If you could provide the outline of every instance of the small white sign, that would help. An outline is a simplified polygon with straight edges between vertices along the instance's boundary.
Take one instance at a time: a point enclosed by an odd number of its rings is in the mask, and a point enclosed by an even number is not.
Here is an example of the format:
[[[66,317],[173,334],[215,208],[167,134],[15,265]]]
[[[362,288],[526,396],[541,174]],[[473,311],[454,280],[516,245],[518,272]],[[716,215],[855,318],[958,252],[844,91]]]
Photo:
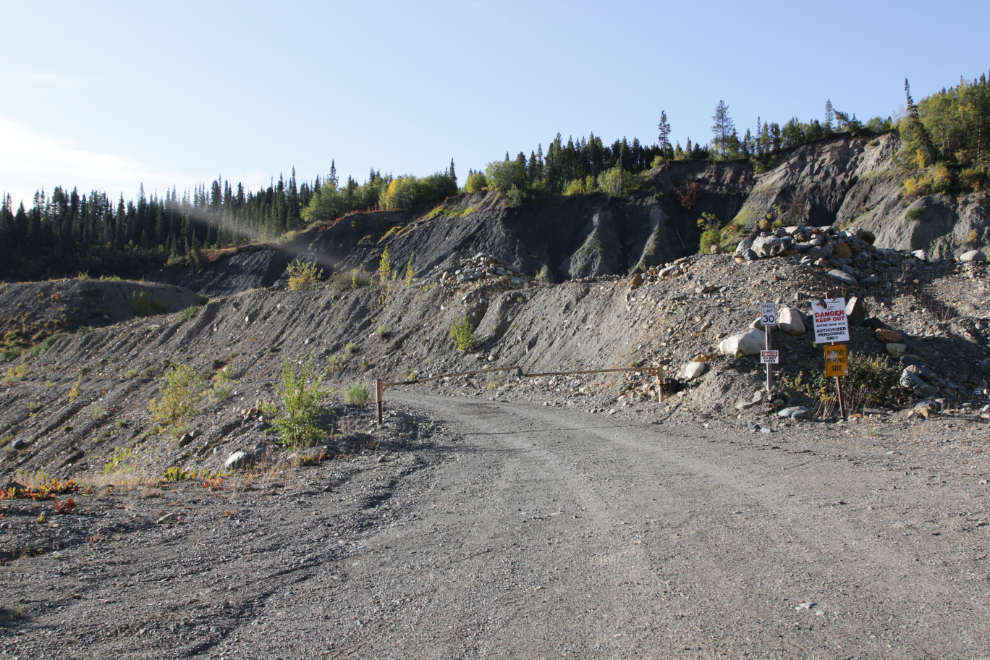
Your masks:
[[[760,303],[761,324],[765,327],[775,327],[777,323],[776,305],[773,301],[768,303]]]
[[[761,351],[761,355],[760,364],[779,364],[779,351],[775,350],[766,350]]]
[[[845,298],[839,298],[831,300],[827,299],[823,301],[812,301],[812,309],[816,343],[824,344],[834,342],[850,341],[848,323],[845,311]]]

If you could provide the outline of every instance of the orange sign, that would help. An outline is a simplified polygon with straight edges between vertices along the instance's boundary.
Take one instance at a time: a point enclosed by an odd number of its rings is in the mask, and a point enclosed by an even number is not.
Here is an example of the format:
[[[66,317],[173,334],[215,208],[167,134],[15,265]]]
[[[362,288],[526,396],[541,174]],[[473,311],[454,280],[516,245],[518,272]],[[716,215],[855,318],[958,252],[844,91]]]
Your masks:
[[[847,349],[845,345],[829,345],[824,347],[826,374],[827,377],[838,377],[848,375]]]

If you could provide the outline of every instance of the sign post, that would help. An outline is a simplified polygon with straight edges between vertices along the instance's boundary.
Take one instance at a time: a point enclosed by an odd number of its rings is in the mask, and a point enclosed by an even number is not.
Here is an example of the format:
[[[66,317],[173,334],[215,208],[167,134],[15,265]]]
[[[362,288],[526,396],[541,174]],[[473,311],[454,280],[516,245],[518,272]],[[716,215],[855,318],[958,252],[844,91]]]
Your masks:
[[[778,364],[777,351],[771,351],[771,328],[776,327],[777,321],[776,304],[772,302],[760,304],[760,309],[761,323],[765,329],[766,339],[766,351],[761,352],[761,362],[766,364],[767,374],[767,393],[768,399],[772,394],[772,379],[771,364]],[[764,354],[774,353],[773,363],[764,359]]]
[[[818,300],[812,302],[812,309],[813,313],[816,343],[831,344],[825,347],[826,377],[835,377],[840,411],[840,415],[845,418],[844,404],[841,387],[840,377],[848,374],[847,350],[845,345],[835,345],[836,341],[850,341],[848,322],[845,311],[845,302],[844,298]]]

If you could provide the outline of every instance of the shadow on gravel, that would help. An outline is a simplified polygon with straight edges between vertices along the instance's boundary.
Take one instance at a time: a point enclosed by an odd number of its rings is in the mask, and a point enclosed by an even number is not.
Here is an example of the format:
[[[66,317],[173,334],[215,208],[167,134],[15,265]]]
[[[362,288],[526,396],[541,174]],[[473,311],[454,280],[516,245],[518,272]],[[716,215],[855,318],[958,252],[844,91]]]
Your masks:
[[[30,620],[29,616],[15,607],[11,609],[0,607],[0,629],[12,629],[26,625]]]

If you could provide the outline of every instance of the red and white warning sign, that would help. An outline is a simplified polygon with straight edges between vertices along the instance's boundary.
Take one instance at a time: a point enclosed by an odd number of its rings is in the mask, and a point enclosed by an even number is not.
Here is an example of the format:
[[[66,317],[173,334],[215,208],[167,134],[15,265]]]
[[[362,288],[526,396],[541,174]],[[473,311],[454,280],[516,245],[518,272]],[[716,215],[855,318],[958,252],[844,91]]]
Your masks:
[[[816,342],[821,344],[833,342],[850,341],[848,325],[845,309],[845,298],[827,299],[821,301],[812,301],[812,309]]]
[[[779,351],[775,350],[765,350],[761,351],[761,355],[760,364],[779,364]]]

